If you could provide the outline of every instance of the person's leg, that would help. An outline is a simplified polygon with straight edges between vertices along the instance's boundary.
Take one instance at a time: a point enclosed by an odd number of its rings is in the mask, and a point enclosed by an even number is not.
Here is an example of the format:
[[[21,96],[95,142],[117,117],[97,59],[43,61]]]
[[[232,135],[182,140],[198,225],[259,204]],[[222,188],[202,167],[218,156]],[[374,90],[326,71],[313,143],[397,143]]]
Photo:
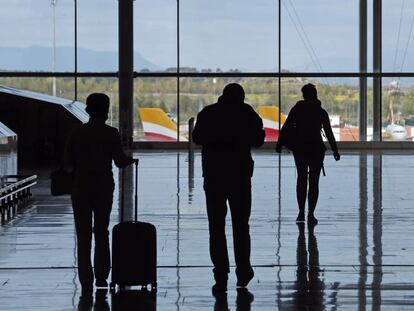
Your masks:
[[[234,250],[236,266],[236,273],[238,281],[236,285],[245,287],[252,278],[253,278],[254,274],[250,261],[251,243],[249,229],[249,220],[251,212],[251,181],[249,177],[244,179],[234,180],[231,186],[231,190],[229,198],[229,202],[232,219]]]
[[[95,252],[94,253],[94,266],[96,282],[97,286],[106,286],[106,279],[108,278],[110,270],[110,259],[109,236],[108,228],[110,220],[110,215],[112,207],[113,195],[113,184],[106,185],[103,185],[95,194],[93,203],[94,219]]]
[[[321,169],[323,164],[324,156],[324,152],[319,152],[313,154],[310,161],[309,170],[309,180],[308,201],[308,205],[309,209],[308,214],[308,221],[315,223],[317,223],[317,219],[315,218],[314,213],[317,204],[319,193],[319,181]]]
[[[72,201],[75,223],[77,239],[78,268],[79,278],[83,289],[88,289],[92,290],[94,276],[91,261],[91,250],[92,228],[92,210],[90,205],[88,193],[79,193],[79,191],[72,195]]]
[[[225,219],[227,212],[226,196],[225,183],[216,180],[205,178],[204,183],[204,187],[206,198],[207,211],[209,224],[209,233],[210,237],[209,241],[210,247],[210,256],[214,266],[213,270],[216,283],[221,285],[227,289],[227,281],[229,270],[229,263],[226,238],[225,233]]]
[[[297,181],[296,188],[297,200],[299,211],[296,221],[300,222],[304,221],[306,197],[307,196],[308,164],[308,160],[305,154],[295,152],[293,153],[294,157],[295,163],[297,170]]]

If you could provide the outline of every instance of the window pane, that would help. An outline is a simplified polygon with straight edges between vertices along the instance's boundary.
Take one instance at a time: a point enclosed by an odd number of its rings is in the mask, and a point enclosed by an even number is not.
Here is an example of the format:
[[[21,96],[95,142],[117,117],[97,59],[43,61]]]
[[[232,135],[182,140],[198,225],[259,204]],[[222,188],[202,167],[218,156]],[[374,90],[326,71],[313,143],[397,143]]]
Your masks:
[[[112,0],[78,0],[78,71],[89,72],[93,72],[118,71],[118,1]]]
[[[172,142],[177,140],[178,125],[177,120],[177,85],[176,78],[136,78],[134,85],[134,139],[141,141],[161,141]]]
[[[282,2],[282,69],[297,72],[357,72],[359,69],[358,53],[359,33],[359,0],[340,1],[318,0],[288,0]]]
[[[254,72],[261,71],[277,71],[278,50],[277,27],[277,2],[265,0],[250,1],[246,0],[228,0],[224,1],[216,0],[207,1],[197,0],[182,0],[180,4],[180,36],[181,65],[184,71],[204,70],[221,71],[237,70]]]
[[[383,32],[382,36],[383,58],[383,71],[393,72],[414,71],[414,60],[412,56],[414,52],[413,38],[414,16],[414,1],[394,0],[383,0]]]
[[[359,141],[359,92],[358,79],[351,78],[341,79],[337,78],[311,79],[298,79],[284,79],[282,85],[282,114],[287,116],[290,110],[298,100],[302,100],[302,96],[301,89],[304,84],[309,83],[313,83],[316,87],[318,91],[318,97],[322,103],[322,107],[328,112],[335,137],[337,141]]]
[[[0,21],[0,71],[73,71],[74,67],[74,0],[45,1],[31,0],[1,0]],[[54,50],[56,54],[54,58]]]
[[[414,134],[414,78],[409,78],[399,79],[397,80],[389,78],[384,78],[382,81],[382,137],[384,141],[412,141]]]
[[[188,140],[188,120],[192,117],[196,117],[198,112],[204,107],[217,102],[218,98],[222,93],[224,86],[229,83],[236,82],[242,85],[245,91],[246,97],[245,102],[249,103],[263,119],[268,141],[275,140],[275,132],[277,127],[278,109],[278,80],[273,78],[181,78],[180,82],[180,134],[184,139]]]
[[[37,92],[42,94],[53,95],[53,78],[29,77],[30,78],[24,77],[25,78],[17,77],[0,77],[0,85],[19,89],[29,91]],[[55,78],[56,84],[56,96],[72,100],[74,100],[74,78]]]
[[[173,0],[154,0],[150,1],[144,0],[136,0],[134,3],[134,67],[136,71],[162,71],[166,69],[176,67],[177,61],[177,42],[176,38],[177,32],[177,20],[176,15],[177,5],[177,1]]]

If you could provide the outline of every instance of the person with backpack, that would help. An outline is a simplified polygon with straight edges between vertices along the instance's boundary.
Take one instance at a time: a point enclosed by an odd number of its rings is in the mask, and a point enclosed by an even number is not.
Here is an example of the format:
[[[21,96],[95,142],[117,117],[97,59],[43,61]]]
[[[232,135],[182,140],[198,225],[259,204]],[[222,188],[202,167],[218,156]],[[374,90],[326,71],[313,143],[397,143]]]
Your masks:
[[[305,222],[305,209],[306,197],[308,200],[308,223],[317,224],[317,219],[314,214],[318,199],[319,193],[319,180],[321,169],[323,169],[323,164],[326,148],[321,135],[323,130],[328,140],[332,150],[335,161],[340,160],[340,156],[334,135],[333,134],[328,114],[325,109],[321,108],[321,103],[318,99],[316,87],[310,83],[302,86],[303,99],[297,102],[290,111],[288,116],[280,132],[279,138],[276,147],[276,152],[280,153],[284,145],[293,152],[295,163],[297,170],[297,183],[296,188],[299,211],[296,222]]]

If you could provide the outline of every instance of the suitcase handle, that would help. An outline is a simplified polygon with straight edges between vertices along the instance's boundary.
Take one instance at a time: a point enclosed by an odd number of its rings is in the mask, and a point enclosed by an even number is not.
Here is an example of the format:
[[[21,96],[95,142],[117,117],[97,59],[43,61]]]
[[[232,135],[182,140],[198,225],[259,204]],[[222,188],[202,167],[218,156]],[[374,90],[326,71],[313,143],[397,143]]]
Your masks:
[[[138,220],[138,194],[137,196],[138,190],[138,160],[137,158],[135,162],[134,160],[135,170],[135,185],[134,206],[134,210],[135,216],[134,218],[136,223]],[[121,212],[120,222],[124,222],[124,192],[125,184],[124,177],[125,173],[123,168],[121,171],[121,208],[120,212]]]

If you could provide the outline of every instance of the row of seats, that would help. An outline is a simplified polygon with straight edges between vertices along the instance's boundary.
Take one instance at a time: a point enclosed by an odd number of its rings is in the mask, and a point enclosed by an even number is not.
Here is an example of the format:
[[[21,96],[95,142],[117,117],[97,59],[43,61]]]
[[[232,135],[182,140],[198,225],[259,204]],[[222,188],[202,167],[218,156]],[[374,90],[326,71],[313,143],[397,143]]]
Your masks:
[[[1,223],[2,225],[7,221],[11,219],[16,215],[19,208],[25,205],[32,195],[31,188],[37,184],[37,175],[33,175],[29,176],[25,175],[5,175],[1,176],[0,185],[0,203]]]

